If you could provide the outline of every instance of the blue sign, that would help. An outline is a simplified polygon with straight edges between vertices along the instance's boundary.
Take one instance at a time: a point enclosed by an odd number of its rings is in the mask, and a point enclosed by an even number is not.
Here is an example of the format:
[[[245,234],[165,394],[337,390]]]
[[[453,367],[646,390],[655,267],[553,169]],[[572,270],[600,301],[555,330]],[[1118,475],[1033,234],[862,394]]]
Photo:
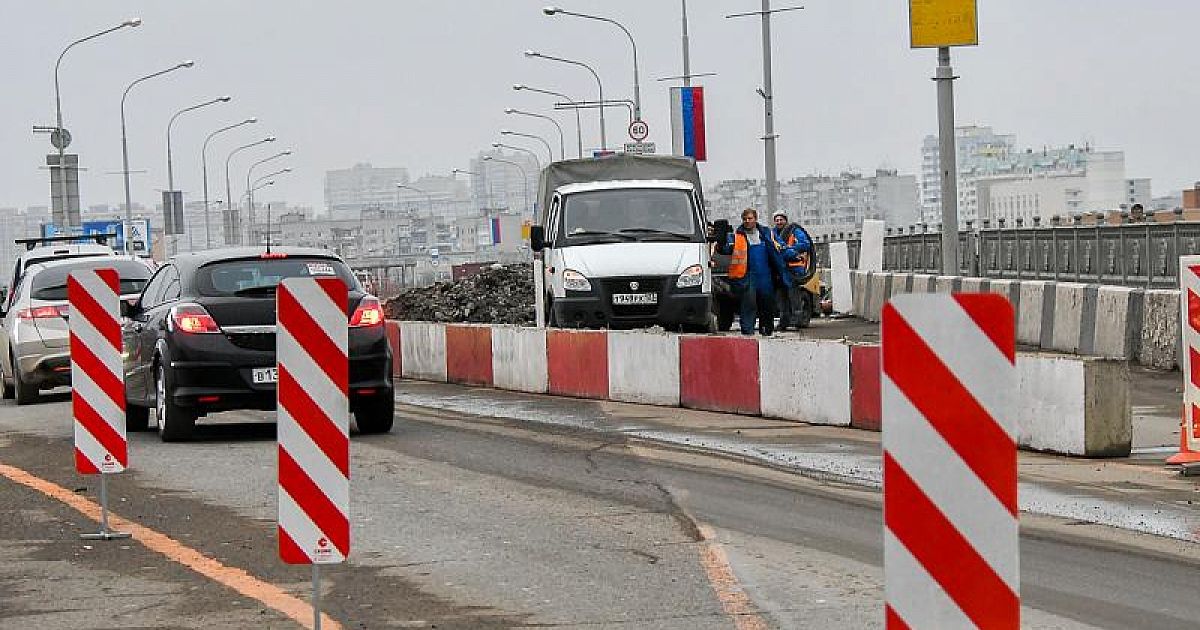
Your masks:
[[[99,234],[116,234],[115,242],[111,244],[114,250],[123,251],[125,247],[125,234],[123,221],[118,220],[109,221],[86,221],[78,228],[67,228],[58,226],[54,224],[42,224],[42,232],[44,237],[68,236],[72,234],[79,234],[83,236]],[[151,251],[151,242],[149,222],[143,219],[133,221],[132,252],[139,255],[148,256]]]

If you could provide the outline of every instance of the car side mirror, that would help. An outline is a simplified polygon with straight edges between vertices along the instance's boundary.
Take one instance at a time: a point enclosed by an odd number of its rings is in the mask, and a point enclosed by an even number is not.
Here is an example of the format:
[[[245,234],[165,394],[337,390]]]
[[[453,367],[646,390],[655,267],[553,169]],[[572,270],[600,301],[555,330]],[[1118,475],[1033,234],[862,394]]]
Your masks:
[[[530,226],[530,247],[535,252],[539,252],[545,249],[545,230],[543,226],[535,226]]]

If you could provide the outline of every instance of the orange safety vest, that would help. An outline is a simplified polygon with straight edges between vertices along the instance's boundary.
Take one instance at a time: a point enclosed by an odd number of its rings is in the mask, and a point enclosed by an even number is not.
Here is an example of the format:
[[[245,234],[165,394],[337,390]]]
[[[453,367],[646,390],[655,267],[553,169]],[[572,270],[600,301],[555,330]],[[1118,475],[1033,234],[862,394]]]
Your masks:
[[[740,279],[745,277],[748,269],[748,242],[744,234],[740,233],[735,233],[733,252],[730,261],[728,272],[728,277],[732,279]]]
[[[787,261],[788,267],[795,268],[803,268],[807,270],[809,266],[809,253],[807,251],[798,253],[797,260],[793,261]],[[786,247],[791,247],[796,244],[795,229],[793,229],[788,235]]]

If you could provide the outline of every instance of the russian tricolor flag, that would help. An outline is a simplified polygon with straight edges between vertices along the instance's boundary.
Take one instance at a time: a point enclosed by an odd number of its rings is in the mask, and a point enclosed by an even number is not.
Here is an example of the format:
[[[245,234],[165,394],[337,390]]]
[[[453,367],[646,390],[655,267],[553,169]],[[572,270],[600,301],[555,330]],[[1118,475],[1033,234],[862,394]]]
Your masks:
[[[703,87],[673,87],[671,91],[671,111],[673,154],[690,156],[699,161],[706,161],[706,149]]]

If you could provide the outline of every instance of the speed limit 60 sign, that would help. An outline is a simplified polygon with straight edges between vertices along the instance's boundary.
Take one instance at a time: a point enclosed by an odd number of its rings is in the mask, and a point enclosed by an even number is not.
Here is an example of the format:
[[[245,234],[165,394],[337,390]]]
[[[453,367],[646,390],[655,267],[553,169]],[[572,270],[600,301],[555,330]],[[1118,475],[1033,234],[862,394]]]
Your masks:
[[[628,129],[629,136],[635,141],[640,142],[644,140],[648,137],[649,131],[648,124],[641,120],[636,120],[631,122]]]

